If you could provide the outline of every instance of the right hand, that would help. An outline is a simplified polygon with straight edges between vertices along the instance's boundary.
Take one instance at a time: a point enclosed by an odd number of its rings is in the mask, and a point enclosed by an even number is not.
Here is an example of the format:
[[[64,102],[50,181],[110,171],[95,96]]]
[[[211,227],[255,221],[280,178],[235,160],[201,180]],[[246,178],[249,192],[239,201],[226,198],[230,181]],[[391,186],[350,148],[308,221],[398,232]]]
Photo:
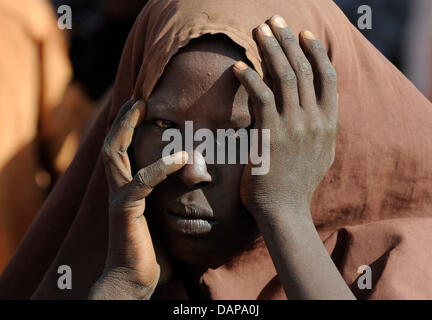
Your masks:
[[[145,199],[151,192],[155,186],[165,180],[167,176],[179,170],[186,164],[188,156],[186,152],[182,151],[171,156],[160,159],[147,167],[142,169],[133,177],[127,150],[131,143],[135,129],[145,116],[145,102],[141,100],[137,101],[130,109],[131,100],[128,100],[121,108],[105,140],[103,150],[103,157],[107,181],[109,188],[109,237],[108,252],[104,270],[100,278],[92,287],[89,298],[94,299],[149,299],[157,285],[161,274],[161,269],[156,257],[154,246],[144,213],[146,203]]]

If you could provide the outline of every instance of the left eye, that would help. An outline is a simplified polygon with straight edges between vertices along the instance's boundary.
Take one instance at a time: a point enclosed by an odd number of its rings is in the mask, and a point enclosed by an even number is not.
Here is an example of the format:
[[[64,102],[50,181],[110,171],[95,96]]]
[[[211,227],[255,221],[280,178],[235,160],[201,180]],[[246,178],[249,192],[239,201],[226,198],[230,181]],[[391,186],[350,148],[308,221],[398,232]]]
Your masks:
[[[178,128],[177,124],[174,122],[169,120],[165,120],[159,119],[155,121],[155,124],[159,127],[165,129],[174,128]]]

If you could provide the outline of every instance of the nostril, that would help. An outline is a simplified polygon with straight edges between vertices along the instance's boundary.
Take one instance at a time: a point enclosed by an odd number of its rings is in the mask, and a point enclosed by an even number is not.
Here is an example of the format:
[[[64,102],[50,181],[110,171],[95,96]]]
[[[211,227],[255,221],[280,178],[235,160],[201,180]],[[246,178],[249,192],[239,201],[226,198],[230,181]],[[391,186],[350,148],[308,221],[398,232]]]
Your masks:
[[[176,178],[184,184],[189,188],[203,187],[211,183],[213,180],[211,176],[207,171],[203,172],[201,170],[197,170],[192,166],[188,166],[184,168],[176,175]]]
[[[185,173],[188,174],[183,181],[191,188],[195,188],[198,186],[204,186],[208,184],[213,180],[208,172],[196,172],[190,171]]]
[[[212,182],[212,177],[207,170],[207,166],[205,161],[202,155],[198,151],[194,150],[193,157],[194,161],[190,164],[186,164],[176,175],[188,188],[194,188],[197,186],[204,186]]]
[[[195,188],[203,188],[211,183],[206,181],[201,181],[203,182],[198,183],[193,186]]]

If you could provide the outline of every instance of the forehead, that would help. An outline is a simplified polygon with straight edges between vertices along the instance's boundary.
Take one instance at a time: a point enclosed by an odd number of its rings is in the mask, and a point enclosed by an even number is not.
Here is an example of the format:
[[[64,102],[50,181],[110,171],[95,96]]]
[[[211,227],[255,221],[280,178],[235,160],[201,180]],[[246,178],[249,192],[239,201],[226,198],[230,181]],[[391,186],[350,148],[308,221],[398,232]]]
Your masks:
[[[242,50],[227,39],[214,37],[209,37],[195,42],[189,45],[172,58],[166,68],[162,77],[148,101],[148,113],[160,115],[164,114],[172,117],[214,122],[222,122],[233,121],[250,122],[247,93],[237,80],[232,70],[232,65],[239,60],[245,60]]]

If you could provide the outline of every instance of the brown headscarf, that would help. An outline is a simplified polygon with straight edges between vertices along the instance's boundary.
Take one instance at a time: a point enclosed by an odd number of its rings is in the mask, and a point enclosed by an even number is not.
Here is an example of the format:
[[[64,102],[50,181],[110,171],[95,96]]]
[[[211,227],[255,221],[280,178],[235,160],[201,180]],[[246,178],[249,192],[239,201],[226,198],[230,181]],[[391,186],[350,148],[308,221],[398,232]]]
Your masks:
[[[140,14],[126,44],[110,103],[104,109],[72,164],[43,207],[30,231],[0,280],[0,298],[86,298],[90,287],[95,282],[103,268],[107,249],[107,188],[100,151],[106,132],[122,104],[131,96],[148,98],[170,58],[192,39],[207,33],[223,33],[246,50],[246,55],[259,73],[263,74],[263,67],[251,31],[274,14],[282,15],[296,33],[309,29],[325,44],[339,76],[341,125],[335,163],[315,194],[312,209],[313,219],[328,250],[346,281],[359,298],[432,298],[432,145],[429,140],[432,135],[432,106],[403,75],[392,66],[379,52],[360,35],[331,0],[218,0],[160,0],[149,2]],[[261,246],[216,269],[209,269],[199,279],[199,289],[213,299],[230,299],[285,298],[266,247]],[[58,290],[57,285],[57,267],[64,264],[70,265],[73,272],[73,290]],[[372,269],[372,289],[361,290],[357,288],[358,268],[362,265],[370,265]],[[172,298],[188,298],[185,281],[165,291]]]

